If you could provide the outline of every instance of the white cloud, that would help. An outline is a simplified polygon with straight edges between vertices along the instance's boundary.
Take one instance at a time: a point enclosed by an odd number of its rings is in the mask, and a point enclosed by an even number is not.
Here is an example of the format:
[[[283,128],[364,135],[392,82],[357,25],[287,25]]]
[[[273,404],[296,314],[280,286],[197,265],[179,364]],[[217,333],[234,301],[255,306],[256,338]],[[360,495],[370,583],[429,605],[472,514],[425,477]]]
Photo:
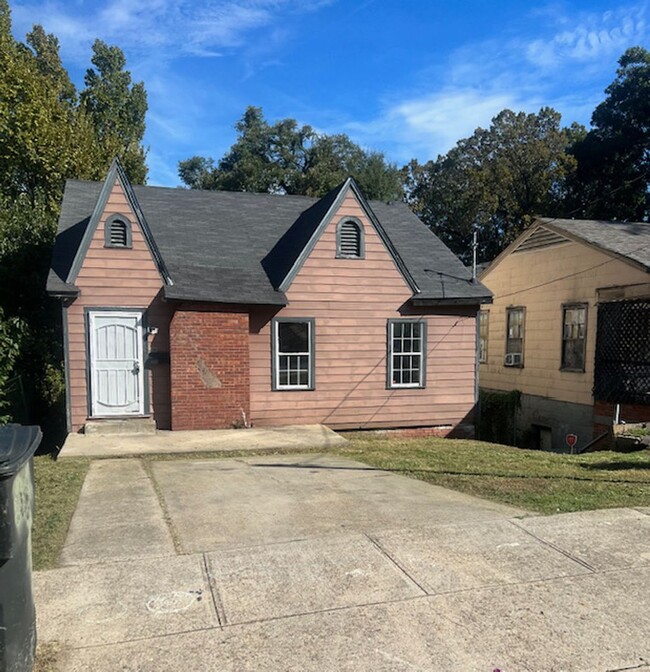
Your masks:
[[[377,118],[366,123],[353,122],[346,125],[347,132],[358,142],[369,148],[384,150],[393,161],[405,162],[416,156],[419,160],[426,160],[445,153],[454,146],[459,139],[470,136],[477,127],[487,127],[495,115],[505,108],[532,111],[533,106],[517,99],[514,94],[503,91],[487,92],[472,88],[448,88],[438,92],[408,99],[387,107]]]
[[[526,51],[526,55],[530,63],[540,68],[552,68],[565,61],[584,62],[600,61],[603,57],[608,58],[619,55],[628,47],[645,39],[647,35],[646,4],[641,4],[634,7],[605,12],[601,14],[585,14],[579,17],[572,27],[561,30],[552,36],[535,39],[529,45]],[[568,22],[567,17],[559,13],[555,18],[558,24],[565,27]]]
[[[445,64],[437,63],[422,69],[417,78],[417,87],[405,93],[400,100],[393,92],[390,99],[370,120],[345,123],[345,128],[352,138],[368,147],[382,150],[393,160],[404,162],[415,156],[420,160],[433,159],[451,149],[459,139],[470,136],[477,127],[487,127],[493,117],[505,108],[532,113],[544,106],[552,107],[563,114],[563,123],[567,125],[574,121],[588,125],[593,109],[604,97],[603,89],[613,78],[617,59],[627,47],[648,41],[648,25],[645,18],[648,1],[644,0],[639,4],[610,12],[570,14],[560,3],[534,9],[531,33],[465,44],[454,52]]]
[[[205,56],[219,55],[220,50],[241,46],[253,31],[269,26],[291,13],[313,11],[334,0],[108,0],[87,6],[80,6],[61,0],[48,0],[41,2],[21,0],[12,7],[15,32],[22,37],[36,21],[60,39],[63,52],[72,57],[86,58],[90,41],[96,37],[112,43],[118,43],[122,49],[131,53],[145,53],[155,50],[166,58],[186,54]]]

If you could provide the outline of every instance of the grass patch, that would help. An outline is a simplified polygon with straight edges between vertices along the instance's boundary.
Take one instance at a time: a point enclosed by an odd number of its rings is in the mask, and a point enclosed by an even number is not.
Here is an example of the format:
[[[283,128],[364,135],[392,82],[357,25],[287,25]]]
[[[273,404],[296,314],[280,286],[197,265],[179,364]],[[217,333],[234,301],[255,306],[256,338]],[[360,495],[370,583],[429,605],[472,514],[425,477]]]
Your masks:
[[[527,450],[477,441],[430,438],[416,439],[400,439],[390,435],[358,434],[348,435],[349,443],[335,448],[332,452],[384,469],[477,496],[537,512],[550,513],[630,506],[650,506],[650,451],[646,450],[630,453],[602,452],[579,455],[569,455]]]
[[[32,533],[32,550],[33,566],[35,570],[49,569],[56,566],[69,526],[89,464],[88,459],[68,459],[55,461],[48,454],[34,457],[35,493],[36,509]]]
[[[42,644],[38,644],[34,664],[33,672],[56,672],[59,668],[58,664],[61,647],[58,642],[47,642]]]

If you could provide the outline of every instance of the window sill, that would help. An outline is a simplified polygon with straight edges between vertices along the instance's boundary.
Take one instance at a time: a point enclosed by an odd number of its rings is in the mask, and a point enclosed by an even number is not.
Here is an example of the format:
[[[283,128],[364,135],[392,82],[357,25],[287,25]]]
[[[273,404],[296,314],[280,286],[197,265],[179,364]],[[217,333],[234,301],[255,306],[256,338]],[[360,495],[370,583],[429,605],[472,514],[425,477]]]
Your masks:
[[[409,390],[426,389],[426,385],[388,385],[386,389],[393,390]]]
[[[275,387],[271,390],[274,392],[298,392],[315,391],[315,387]]]
[[[578,369],[566,368],[562,367],[558,370],[561,372],[575,373],[582,374],[586,373],[585,369]]]

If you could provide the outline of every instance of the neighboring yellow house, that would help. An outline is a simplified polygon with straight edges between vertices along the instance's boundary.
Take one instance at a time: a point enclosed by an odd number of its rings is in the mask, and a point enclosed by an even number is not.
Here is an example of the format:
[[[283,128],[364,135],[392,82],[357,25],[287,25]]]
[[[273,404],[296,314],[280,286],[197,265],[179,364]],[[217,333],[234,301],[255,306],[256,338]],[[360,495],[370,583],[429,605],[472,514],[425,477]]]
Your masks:
[[[494,302],[479,313],[480,388],[497,391],[519,390],[522,394],[516,425],[519,438],[529,446],[560,451],[569,450],[566,435],[576,434],[578,451],[608,430],[616,414],[628,422],[650,420],[650,224],[580,220],[538,219],[481,273],[480,280],[494,293]]]

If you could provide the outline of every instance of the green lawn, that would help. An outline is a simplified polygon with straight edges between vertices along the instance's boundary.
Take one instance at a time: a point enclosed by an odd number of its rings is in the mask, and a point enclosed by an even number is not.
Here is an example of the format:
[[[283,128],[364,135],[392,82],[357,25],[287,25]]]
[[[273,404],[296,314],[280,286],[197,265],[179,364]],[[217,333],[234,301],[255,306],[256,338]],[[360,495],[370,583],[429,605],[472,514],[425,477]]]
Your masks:
[[[55,461],[47,454],[34,457],[35,491],[36,509],[32,537],[32,548],[33,566],[35,570],[48,569],[56,566],[69,526],[89,464],[87,459],[70,459]]]
[[[532,451],[476,441],[431,438],[421,439],[401,439],[389,434],[358,434],[347,434],[348,444],[332,449],[333,453],[400,474],[532,511],[551,513],[626,506],[650,506],[650,450],[627,453],[602,452],[573,456]],[[47,569],[56,565],[90,460],[68,459],[55,462],[48,456],[39,456],[35,458],[36,510],[33,532],[33,557],[35,569]],[[142,457],[146,462],[161,459],[195,459],[223,458],[229,455],[202,453],[159,457],[153,456]],[[231,455],[252,455],[240,452]]]
[[[433,438],[419,439],[399,439],[390,435],[352,434],[348,445],[335,449],[338,454],[391,471],[470,494],[542,513],[552,513],[626,506],[650,506],[650,450],[629,453],[599,452],[580,455],[553,454],[470,440],[454,440]]]

